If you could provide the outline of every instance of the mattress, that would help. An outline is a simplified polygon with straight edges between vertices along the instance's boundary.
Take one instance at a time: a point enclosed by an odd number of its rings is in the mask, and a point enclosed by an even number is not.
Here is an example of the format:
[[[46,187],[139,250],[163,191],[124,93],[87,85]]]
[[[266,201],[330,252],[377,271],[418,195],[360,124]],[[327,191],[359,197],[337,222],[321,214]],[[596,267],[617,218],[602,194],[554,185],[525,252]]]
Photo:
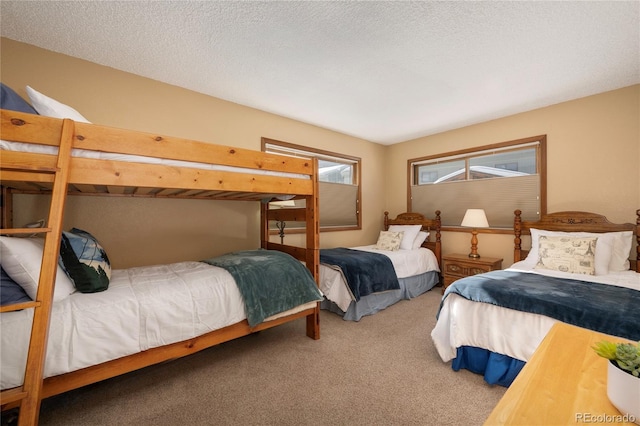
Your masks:
[[[546,316],[513,310],[489,304],[470,301],[456,294],[449,294],[444,301],[437,322],[431,333],[432,340],[442,360],[446,362],[456,358],[456,348],[463,346],[479,347],[523,361],[528,361],[542,340],[557,320]],[[640,291],[640,274],[632,271],[625,271],[598,276],[579,275],[581,280],[626,287]],[[576,279],[575,274],[568,274],[559,272],[535,270],[523,261],[513,265],[509,270]]]
[[[200,262],[181,262],[172,264],[113,270],[108,291],[88,294],[76,293],[53,304],[44,377],[62,374],[153,348],[189,339],[241,321],[246,318],[244,303],[234,279],[226,270]],[[0,358],[3,364],[0,372],[2,389],[19,386],[23,381],[33,309],[0,314]],[[315,306],[313,302],[266,319],[268,320]]]
[[[192,162],[126,154],[113,153],[80,149],[72,149],[72,157],[105,160],[143,163],[146,164],[153,164],[176,167],[194,168],[206,170],[211,170],[253,174],[285,177],[289,177],[299,179],[311,179],[308,175],[302,174],[281,172],[275,171],[212,164],[206,163]],[[58,148],[52,146],[37,144],[0,140],[0,150],[42,154],[57,155]]]

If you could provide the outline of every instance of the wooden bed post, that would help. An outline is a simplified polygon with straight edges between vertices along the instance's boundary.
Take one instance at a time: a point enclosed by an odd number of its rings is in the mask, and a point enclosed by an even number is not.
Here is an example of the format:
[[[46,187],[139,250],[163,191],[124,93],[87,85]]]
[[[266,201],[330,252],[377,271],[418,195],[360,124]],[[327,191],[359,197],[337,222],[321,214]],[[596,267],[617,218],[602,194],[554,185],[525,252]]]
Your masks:
[[[435,241],[436,245],[435,252],[436,257],[440,262],[441,256],[442,258],[441,239],[441,213],[440,209],[435,211],[436,231]],[[440,267],[443,265],[439,265]]]
[[[317,285],[319,284],[320,255],[319,248],[320,227],[319,216],[319,195],[318,159],[314,157],[312,166],[313,172],[312,176],[314,189],[311,196],[306,197],[306,235],[307,265],[312,264],[311,272]],[[307,316],[306,331],[307,336],[315,340],[320,339],[320,304],[318,301],[313,315]]]
[[[521,210],[518,209],[514,211],[514,232],[515,236],[514,245],[514,263],[521,260],[521,235],[522,229]]]
[[[8,229],[13,228],[13,191],[9,188],[5,186],[1,186],[0,205],[0,215],[1,213],[0,222],[0,227],[3,229]]]
[[[634,269],[635,271],[640,273],[640,209],[639,209],[635,211],[637,216],[636,223],[636,233],[635,231],[636,237],[636,266]]]
[[[269,240],[269,229],[268,224],[269,220],[268,215],[269,203],[260,202],[260,224],[261,246],[262,249],[267,249]]]

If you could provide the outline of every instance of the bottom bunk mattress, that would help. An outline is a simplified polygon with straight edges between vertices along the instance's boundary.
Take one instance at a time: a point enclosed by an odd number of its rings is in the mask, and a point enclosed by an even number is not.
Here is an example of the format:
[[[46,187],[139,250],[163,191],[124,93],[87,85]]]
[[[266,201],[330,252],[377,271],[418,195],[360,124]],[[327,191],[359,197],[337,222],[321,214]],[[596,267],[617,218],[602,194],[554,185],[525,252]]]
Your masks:
[[[637,306],[640,301],[640,274],[630,271],[612,273],[600,276],[578,277],[574,274],[534,272],[521,262],[504,271],[495,271],[459,280],[446,289],[438,314],[438,320],[430,335],[443,362],[452,361],[453,370],[464,368],[484,375],[488,383],[509,386],[519,371],[530,358],[553,325],[559,321],[634,340],[640,340],[640,331]],[[501,302],[490,286],[482,286],[487,277],[493,279],[493,285],[509,286],[513,301],[506,305]],[[616,311],[624,324],[615,320],[609,311]]]
[[[350,248],[326,249],[321,250],[320,269],[320,288],[326,298],[321,304],[321,309],[329,310],[342,316],[346,320],[358,321],[364,316],[376,313],[396,303],[401,300],[414,298],[428,291],[440,282],[438,261],[434,253],[430,250],[423,247],[418,249],[390,251],[377,249],[375,245]],[[340,266],[338,259],[332,264],[330,259],[334,259],[346,253],[350,254],[357,262],[361,256],[365,259],[370,256],[383,257],[390,270],[387,274],[388,278],[375,285],[370,285],[368,276],[359,277],[361,287],[357,287]],[[382,273],[375,277],[379,282]],[[367,269],[367,265],[363,263],[362,269]],[[330,253],[332,257],[325,255]]]
[[[76,292],[61,300],[55,301],[52,308],[44,376],[49,377],[77,370],[157,347],[186,340],[245,320],[249,311],[254,318],[267,321],[315,306],[322,296],[309,272],[300,262],[282,253],[263,250],[245,252],[268,260],[264,255],[268,252],[283,256],[303,275],[295,277],[291,293],[299,293],[295,296],[276,297],[288,292],[281,290],[272,291],[272,281],[288,281],[283,279],[269,280],[265,272],[258,284],[266,290],[263,294],[254,288],[252,297],[244,297],[232,272],[209,263],[237,263],[237,255],[227,255],[201,262],[185,262],[112,271],[108,290],[89,294]],[[1,388],[6,389],[18,386],[23,382],[33,310],[28,309],[20,311],[0,313],[0,330]],[[262,308],[246,307],[246,300],[251,300]],[[266,301],[270,298],[280,299],[276,304]]]

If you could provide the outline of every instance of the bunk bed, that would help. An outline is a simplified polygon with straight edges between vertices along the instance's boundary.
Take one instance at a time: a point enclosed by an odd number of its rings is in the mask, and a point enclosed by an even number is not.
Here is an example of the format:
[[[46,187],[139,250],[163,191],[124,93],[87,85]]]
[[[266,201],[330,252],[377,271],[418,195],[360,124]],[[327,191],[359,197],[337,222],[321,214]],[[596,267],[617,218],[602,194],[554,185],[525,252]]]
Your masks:
[[[20,301],[0,308],[3,331],[6,320],[30,312],[32,319],[23,384],[0,391],[2,410],[19,406],[19,424],[37,424],[40,402],[44,398],[151,365],[191,354],[214,345],[298,319],[306,319],[306,335],[319,340],[319,301],[322,295],[317,288],[319,269],[317,162],[147,133],[131,131],[2,109],[0,113],[2,139],[13,145],[1,154],[2,188],[2,239],[14,239],[35,233],[45,236],[39,244],[42,256],[33,300]],[[68,195],[89,195],[255,201],[260,207],[261,244],[257,254],[277,253],[290,258],[304,269],[319,297],[265,318],[249,321],[248,312],[241,312],[231,322],[211,331],[200,329],[196,334],[162,346],[149,345],[140,351],[79,369],[47,377],[46,364],[52,315],[61,313],[55,304],[68,302],[76,293],[58,302],[56,296],[57,282],[60,278],[58,262],[63,231],[63,216]],[[42,228],[14,228],[12,221],[12,195],[17,193],[47,194],[51,201],[48,218]],[[303,248],[269,241],[269,224],[272,220],[302,221],[307,227]],[[208,263],[196,262],[160,266],[171,270],[184,269],[206,281],[211,270],[220,268],[221,263],[233,264],[234,260],[221,256]],[[88,295],[115,298],[121,293],[129,291],[129,283],[122,284],[132,273],[113,270],[109,290]],[[305,208],[281,210],[269,209],[269,202],[283,197],[305,200]],[[133,302],[130,297],[120,305],[127,306]],[[164,269],[153,273],[159,276],[166,276]]]
[[[551,328],[557,321],[632,340],[640,341],[640,234],[640,209],[635,223],[613,224],[602,215],[586,212],[567,211],[543,215],[539,221],[521,221],[521,211],[516,209],[514,219],[514,264],[503,271],[494,271],[458,280],[448,287],[443,296],[436,325],[431,332],[433,342],[443,362],[451,361],[454,371],[463,368],[483,375],[487,383],[509,386]],[[523,250],[521,238],[523,234],[531,234],[531,250]],[[628,260],[635,240],[636,260]]]
[[[400,301],[414,298],[428,291],[440,282],[441,246],[441,220],[440,211],[436,211],[432,220],[419,213],[401,213],[394,219],[389,218],[389,213],[384,211],[384,228],[380,233],[377,244],[348,248],[320,249],[320,277],[319,286],[325,297],[320,307],[342,316],[344,320],[357,321],[367,315],[372,315]],[[387,237],[395,238],[391,246],[387,246]]]

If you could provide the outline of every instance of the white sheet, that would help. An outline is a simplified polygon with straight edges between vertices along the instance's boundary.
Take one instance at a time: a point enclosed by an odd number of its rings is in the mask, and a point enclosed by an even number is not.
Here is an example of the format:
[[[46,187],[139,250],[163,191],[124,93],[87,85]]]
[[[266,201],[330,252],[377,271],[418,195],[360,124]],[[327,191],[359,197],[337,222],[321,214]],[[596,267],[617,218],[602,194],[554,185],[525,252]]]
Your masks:
[[[308,175],[247,168],[222,165],[174,160],[143,156],[78,149],[72,149],[72,156],[75,157],[117,161],[164,165],[175,167],[181,167],[234,172],[297,178],[300,179],[311,179]],[[58,150],[56,147],[38,144],[16,142],[0,140],[0,150],[56,155]]]
[[[246,317],[243,300],[233,278],[226,270],[200,262],[181,262],[173,264],[133,268],[113,271],[109,289],[104,292],[89,294],[75,293],[53,305],[44,376],[50,377],[122,357],[151,348],[181,341],[242,321]],[[33,309],[0,314],[0,372],[2,389],[19,386],[23,381]],[[315,306],[315,301],[288,312]],[[277,318],[280,314],[266,320]]]
[[[527,362],[537,347],[557,320],[541,315],[522,312],[485,303],[473,302],[455,294],[450,294],[445,300],[436,325],[430,334],[441,359],[446,362],[456,357],[456,348],[463,346],[473,346],[487,349]],[[629,271],[600,276],[591,276],[579,275],[579,279],[625,287],[640,290],[640,274]],[[535,270],[523,262],[517,262],[509,270],[570,278],[578,278],[572,274]]]
[[[351,249],[383,254],[390,258],[399,279],[422,274],[431,271],[440,271],[437,259],[434,253],[430,250],[424,247],[414,250],[406,250],[388,251],[375,249],[375,245],[352,247]],[[328,300],[332,301],[345,312],[346,312],[351,302],[355,299],[341,272],[331,267],[320,263],[320,289]]]

